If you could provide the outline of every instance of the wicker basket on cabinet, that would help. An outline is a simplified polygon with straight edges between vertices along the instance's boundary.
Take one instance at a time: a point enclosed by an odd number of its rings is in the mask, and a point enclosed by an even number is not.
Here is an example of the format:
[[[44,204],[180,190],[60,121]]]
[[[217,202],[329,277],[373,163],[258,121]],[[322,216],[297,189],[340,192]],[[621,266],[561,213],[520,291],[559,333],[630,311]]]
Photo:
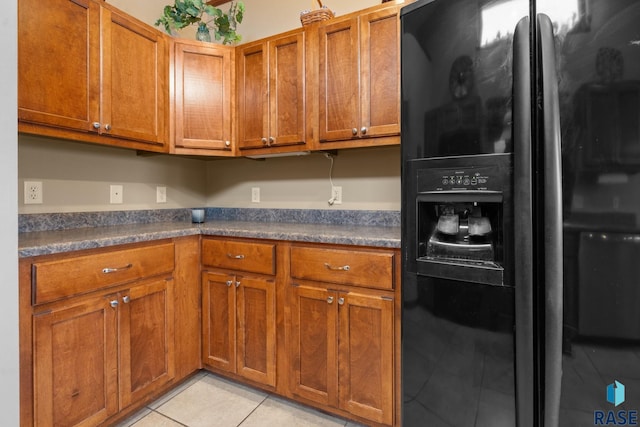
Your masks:
[[[303,26],[309,25],[315,22],[318,22],[330,19],[335,16],[333,12],[325,6],[323,6],[321,0],[317,0],[318,4],[320,5],[320,9],[309,11],[305,11],[301,12],[300,17],[301,22]]]

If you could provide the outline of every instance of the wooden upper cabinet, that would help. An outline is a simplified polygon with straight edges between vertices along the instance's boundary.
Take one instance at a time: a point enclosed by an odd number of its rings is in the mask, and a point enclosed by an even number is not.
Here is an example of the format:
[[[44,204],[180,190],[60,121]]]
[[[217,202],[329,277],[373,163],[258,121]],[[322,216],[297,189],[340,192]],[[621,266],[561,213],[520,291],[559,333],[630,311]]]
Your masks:
[[[320,124],[319,133],[320,141],[349,139],[358,135],[360,122],[359,117],[359,107],[358,42],[358,34],[357,17],[330,24],[320,26],[319,47],[319,65],[320,69],[319,78],[319,120]]]
[[[174,122],[172,152],[183,154],[206,154],[233,155],[232,132],[232,117],[233,71],[235,60],[233,47],[216,45],[209,43],[181,41],[175,43],[173,55],[174,88],[173,92]]]
[[[18,117],[20,121],[78,130],[87,132],[92,130],[92,122],[99,120],[99,102],[100,92],[98,84],[100,73],[100,5],[90,0],[51,0],[43,2],[39,0],[21,0],[18,5],[19,34],[18,41]]]
[[[302,30],[295,30],[269,39],[237,47],[238,105],[238,128],[239,132],[238,145],[240,150],[263,149],[274,149],[278,147],[303,145],[305,140],[305,34]]]
[[[166,131],[165,118],[167,101],[168,57],[167,42],[164,36],[145,25],[138,23],[126,15],[114,10],[102,9],[102,66],[101,95],[102,99],[100,121],[100,132],[106,135],[141,141],[162,146],[166,141]]]
[[[101,2],[90,0],[49,0],[45,2],[27,0],[19,2],[18,99],[19,131],[29,133],[155,151],[166,151],[167,139],[168,54],[166,38],[162,33]]]
[[[319,54],[318,69],[319,103],[318,108],[319,148],[340,148],[356,146],[399,143],[399,138],[373,139],[379,137],[398,136],[400,132],[399,30],[398,6],[394,6],[342,19],[331,20],[318,26],[318,44]],[[329,144],[335,141],[350,141],[343,145]],[[367,142],[356,142],[366,138]]]

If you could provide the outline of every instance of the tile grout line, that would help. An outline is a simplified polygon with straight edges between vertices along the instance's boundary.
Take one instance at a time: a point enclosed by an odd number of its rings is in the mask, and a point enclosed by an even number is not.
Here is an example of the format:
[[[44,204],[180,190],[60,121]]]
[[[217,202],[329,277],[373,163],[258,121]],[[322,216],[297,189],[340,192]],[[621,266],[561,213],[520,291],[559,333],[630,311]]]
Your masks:
[[[183,427],[190,427],[186,424],[184,424],[179,421],[172,418],[154,409],[148,408],[152,411],[150,413],[152,412],[157,414],[164,418],[165,418],[174,422],[178,424]],[[136,424],[141,421],[149,415],[149,414],[146,415],[135,423],[130,427],[135,427]]]
[[[267,400],[268,400],[271,395],[268,393],[267,393],[262,401],[248,414],[247,415],[236,427],[240,427],[259,407]]]

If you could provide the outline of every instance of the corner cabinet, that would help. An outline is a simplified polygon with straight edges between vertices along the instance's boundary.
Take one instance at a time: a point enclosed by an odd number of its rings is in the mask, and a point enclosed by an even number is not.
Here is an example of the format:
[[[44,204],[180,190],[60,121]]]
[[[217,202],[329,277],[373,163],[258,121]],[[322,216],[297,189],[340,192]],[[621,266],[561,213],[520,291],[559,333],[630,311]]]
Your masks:
[[[45,2],[25,0],[18,4],[18,26],[20,34],[18,45],[18,115],[20,132],[153,151],[167,151],[168,51],[166,37],[158,31],[104,3],[91,0],[49,0]]]
[[[173,42],[172,57],[172,113],[171,152],[178,154],[203,154],[225,156],[234,155],[233,138],[233,120],[234,68],[235,60],[233,47],[212,44],[208,43],[182,40]]]
[[[276,387],[276,291],[275,270],[275,244],[233,240],[220,240],[212,238],[204,238],[202,242],[202,261],[204,270],[202,274],[202,309],[203,333],[202,348],[204,365],[219,371],[234,374],[259,384],[272,387]]]
[[[305,32],[301,29],[237,47],[238,113],[238,140],[239,154],[243,155],[259,153],[303,150],[306,139],[305,103],[306,99],[305,67]]]
[[[318,116],[318,149],[329,149],[379,145],[399,144],[400,120],[399,5],[373,10],[325,21],[317,26],[318,64],[317,80],[319,89]]]

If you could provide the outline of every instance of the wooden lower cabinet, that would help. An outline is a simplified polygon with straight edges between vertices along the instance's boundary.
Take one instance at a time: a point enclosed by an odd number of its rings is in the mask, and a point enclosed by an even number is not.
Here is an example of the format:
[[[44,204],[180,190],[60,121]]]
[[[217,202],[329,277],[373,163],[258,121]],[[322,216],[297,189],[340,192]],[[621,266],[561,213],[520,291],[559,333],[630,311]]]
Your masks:
[[[276,318],[275,279],[214,272],[204,272],[202,280],[203,286],[203,363],[213,368],[238,375],[242,377],[261,384],[276,387]]]
[[[54,426],[96,425],[118,412],[117,351],[118,342],[117,327],[117,311],[110,306],[110,299],[106,296],[100,296],[68,307],[35,314],[33,318],[34,340],[34,426]]]
[[[200,356],[200,309],[199,236],[187,236],[173,239],[25,258],[20,259],[20,335],[21,365],[20,374],[21,426],[90,426],[114,424],[202,367]]]
[[[174,377],[173,346],[172,280],[158,279],[132,286],[120,292],[93,297],[77,304],[34,314],[34,378],[35,388],[34,411],[34,426],[73,426],[96,425],[164,385]]]
[[[347,411],[352,414],[383,424],[392,424],[393,417],[394,361],[393,333],[394,329],[394,303],[392,297],[347,291],[330,290],[320,282],[302,285],[294,284],[291,288],[290,308],[291,316],[290,358],[292,365],[292,393],[297,396]]]
[[[174,377],[174,349],[173,280],[160,279],[138,286],[133,287],[118,294],[121,302],[118,306],[119,344],[119,359],[120,365],[119,386],[120,406],[124,408],[159,389]]]

